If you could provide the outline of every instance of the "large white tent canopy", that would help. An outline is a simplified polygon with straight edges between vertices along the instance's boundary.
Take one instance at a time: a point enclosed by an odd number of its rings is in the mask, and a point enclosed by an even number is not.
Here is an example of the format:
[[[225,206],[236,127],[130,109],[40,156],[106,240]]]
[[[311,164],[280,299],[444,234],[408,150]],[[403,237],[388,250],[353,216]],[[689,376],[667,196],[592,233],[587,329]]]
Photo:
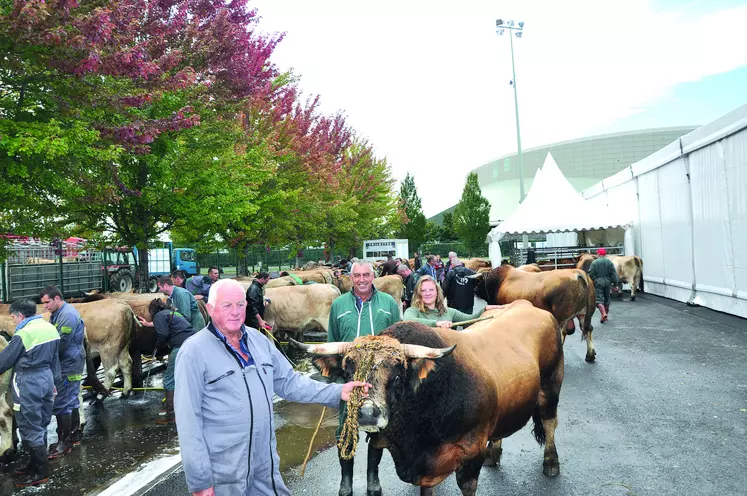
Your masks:
[[[537,172],[531,188],[524,200],[510,217],[494,228],[488,235],[492,263],[500,263],[500,249],[497,243],[507,234],[518,234],[575,232],[613,228],[626,228],[631,225],[633,214],[621,209],[613,210],[605,206],[588,202],[573,187],[560,170],[549,152],[542,167]]]

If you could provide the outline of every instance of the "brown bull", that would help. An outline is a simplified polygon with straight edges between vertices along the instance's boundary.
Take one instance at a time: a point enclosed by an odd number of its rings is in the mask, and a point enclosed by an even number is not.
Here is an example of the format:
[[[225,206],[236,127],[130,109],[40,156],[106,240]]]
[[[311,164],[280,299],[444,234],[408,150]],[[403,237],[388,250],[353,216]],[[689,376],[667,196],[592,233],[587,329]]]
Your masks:
[[[578,317],[582,332],[582,337],[587,343],[586,362],[593,362],[596,356],[592,336],[593,328],[591,321],[595,308],[594,284],[585,272],[577,269],[562,269],[546,272],[534,273],[515,269],[512,265],[505,264],[489,273],[477,274],[469,277],[477,280],[475,294],[490,304],[506,304],[521,299],[526,299],[538,308],[551,312],[562,326],[563,338],[575,332],[574,318]]]
[[[466,333],[429,327],[413,322],[400,322],[383,331],[381,335],[360,337],[352,343],[329,343],[322,345],[296,345],[317,356],[314,361],[324,375],[344,375],[347,379],[360,372],[358,367],[366,367],[364,377],[372,385],[367,398],[360,404],[358,426],[373,434],[372,444],[389,449],[399,477],[406,482],[421,486],[421,495],[435,494],[434,487],[454,472],[463,495],[475,495],[477,488],[477,480],[483,464],[494,464],[499,461],[502,439],[520,430],[532,418],[534,422],[534,435],[538,442],[545,443],[543,471],[548,476],[559,475],[559,465],[554,436],[557,423],[557,408],[563,377],[563,352],[557,321],[550,313],[536,308],[525,301],[517,301],[500,309],[486,312],[494,318],[474,324]],[[377,468],[369,466],[369,492],[379,484]]]
[[[620,283],[628,283],[631,287],[631,301],[635,301],[637,291],[644,292],[643,269],[643,262],[641,258],[634,255],[630,256],[608,255],[607,257],[612,261],[617,272]],[[588,253],[584,253],[579,256],[579,260],[577,264],[577,268],[588,272],[591,262],[598,257]],[[622,293],[618,294],[622,297]]]

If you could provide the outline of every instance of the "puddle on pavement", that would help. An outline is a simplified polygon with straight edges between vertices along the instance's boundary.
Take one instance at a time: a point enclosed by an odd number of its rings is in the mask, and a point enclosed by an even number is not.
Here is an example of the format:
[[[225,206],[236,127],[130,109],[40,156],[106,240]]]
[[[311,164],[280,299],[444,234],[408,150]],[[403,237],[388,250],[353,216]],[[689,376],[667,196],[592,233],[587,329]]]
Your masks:
[[[163,391],[133,392],[129,400],[111,396],[102,403],[86,401],[85,406],[86,420],[83,443],[61,459],[50,462],[51,481],[41,487],[15,490],[13,469],[18,462],[0,466],[0,495],[27,494],[56,496],[79,495],[103,490],[116,480],[159,456],[179,453],[176,428],[159,426],[154,423],[162,403]],[[322,406],[277,401],[274,405],[276,430],[282,472],[302,464],[312,436],[320,417]],[[336,409],[327,409],[324,420],[314,441],[312,455],[332,445],[338,420]],[[314,372],[307,354],[290,351],[290,356],[300,371],[308,373]],[[56,424],[54,417],[48,429],[48,440],[53,443],[56,439]],[[149,387],[162,386],[162,374],[158,373],[149,378]]]
[[[275,414],[277,445],[278,453],[280,457],[280,467],[281,473],[285,473],[289,468],[300,466],[305,458],[311,439],[321,414],[323,406],[317,405],[283,402],[275,405]],[[325,412],[324,420],[314,441],[312,449],[312,455],[334,444],[334,436],[338,423],[337,410],[327,408]]]

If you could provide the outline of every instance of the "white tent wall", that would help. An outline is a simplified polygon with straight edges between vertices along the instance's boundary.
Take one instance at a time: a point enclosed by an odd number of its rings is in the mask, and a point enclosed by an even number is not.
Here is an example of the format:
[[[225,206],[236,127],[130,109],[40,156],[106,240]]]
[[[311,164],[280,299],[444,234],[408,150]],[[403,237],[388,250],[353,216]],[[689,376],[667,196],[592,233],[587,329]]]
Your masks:
[[[626,233],[626,254],[632,243],[644,262],[643,270],[646,292],[693,303],[747,318],[747,104],[713,122],[701,127],[619,173],[584,191],[583,196],[591,205],[605,205],[615,209],[623,206],[638,212],[634,228]]]

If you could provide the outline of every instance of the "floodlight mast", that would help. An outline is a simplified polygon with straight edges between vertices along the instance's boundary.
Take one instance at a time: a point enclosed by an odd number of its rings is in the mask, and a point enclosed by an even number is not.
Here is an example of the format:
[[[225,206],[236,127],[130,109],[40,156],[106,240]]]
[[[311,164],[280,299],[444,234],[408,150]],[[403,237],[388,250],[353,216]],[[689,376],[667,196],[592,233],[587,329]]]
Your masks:
[[[504,30],[509,30],[510,46],[511,51],[512,71],[513,79],[511,83],[514,91],[517,144],[517,151],[519,168],[520,203],[524,201],[525,195],[523,159],[521,144],[519,114],[518,105],[517,84],[516,77],[512,34],[518,38],[522,37],[524,22],[520,21],[516,26],[513,20],[505,22],[501,19],[496,19],[496,32],[499,36],[503,36]],[[523,246],[525,250],[528,246],[528,235],[523,235]]]

